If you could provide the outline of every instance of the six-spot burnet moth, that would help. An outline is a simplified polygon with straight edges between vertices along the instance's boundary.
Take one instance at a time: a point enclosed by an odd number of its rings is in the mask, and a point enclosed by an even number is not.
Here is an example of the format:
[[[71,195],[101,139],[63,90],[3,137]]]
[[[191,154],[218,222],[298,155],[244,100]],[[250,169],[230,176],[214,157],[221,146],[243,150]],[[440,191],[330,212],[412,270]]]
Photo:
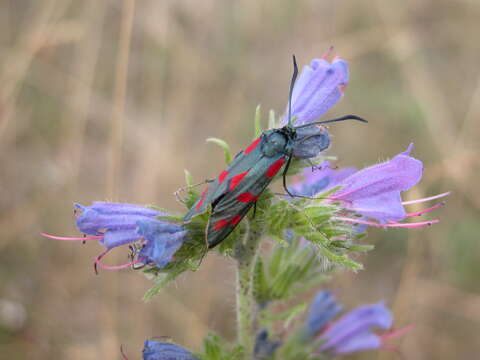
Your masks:
[[[292,123],[291,110],[291,100],[295,82],[298,72],[295,56],[293,56],[294,70],[290,86],[288,123],[284,127],[265,131],[244,150],[239,153],[233,160],[205,190],[184,217],[184,221],[189,221],[193,216],[206,212],[208,205],[211,205],[211,215],[206,233],[206,241],[211,249],[224,240],[234,229],[248,212],[278,172],[284,167],[283,174],[283,185],[287,193],[292,196],[286,186],[286,175],[292,158],[307,159],[314,158],[322,151],[328,148],[330,141],[329,133],[321,124],[347,120],[357,120],[365,122],[367,121],[355,115],[349,115],[334,119],[311,123],[295,127]]]

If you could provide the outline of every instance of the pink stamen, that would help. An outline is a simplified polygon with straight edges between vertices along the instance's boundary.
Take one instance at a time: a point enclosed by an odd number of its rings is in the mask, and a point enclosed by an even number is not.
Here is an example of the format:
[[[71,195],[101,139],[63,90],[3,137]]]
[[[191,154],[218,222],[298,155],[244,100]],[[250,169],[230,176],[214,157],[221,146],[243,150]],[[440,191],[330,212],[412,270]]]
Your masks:
[[[415,200],[407,201],[402,202],[402,205],[408,205],[412,204],[425,202],[437,199],[450,195],[451,192],[446,192],[444,193],[429,197]]]
[[[417,212],[411,213],[407,213],[406,215],[407,217],[420,216],[424,214],[432,211],[446,205],[446,202],[441,202],[431,207]]]
[[[322,55],[321,59],[323,59],[329,61],[329,57],[330,59],[333,55],[334,51],[334,46],[330,46],[330,48]]]
[[[380,223],[372,222],[363,220],[344,217],[338,217],[336,216],[332,219],[347,222],[363,224],[376,227],[387,227],[410,228],[418,228],[431,225],[435,223],[439,223],[439,220],[433,220],[424,222],[408,223],[401,223],[393,222],[384,224]]]
[[[123,346],[121,344],[120,349],[121,355],[124,360],[128,360],[128,358],[125,354],[123,350]]]
[[[380,336],[382,342],[390,339],[396,337],[402,336],[406,333],[410,331],[411,331],[414,326],[415,325],[409,325],[402,328],[395,330],[390,331]]]
[[[63,237],[51,235],[41,232],[39,234],[44,237],[47,238],[58,240],[67,241],[81,241],[94,240],[98,240],[103,239],[104,236],[102,235],[93,236],[79,237]]]
[[[109,270],[119,270],[131,267],[131,266],[141,262],[146,259],[144,258],[136,259],[129,262],[125,264],[113,266],[111,266],[104,264],[100,261],[111,249],[107,249],[101,253],[95,258],[94,267],[96,274],[97,272],[97,266],[101,267],[102,269]]]

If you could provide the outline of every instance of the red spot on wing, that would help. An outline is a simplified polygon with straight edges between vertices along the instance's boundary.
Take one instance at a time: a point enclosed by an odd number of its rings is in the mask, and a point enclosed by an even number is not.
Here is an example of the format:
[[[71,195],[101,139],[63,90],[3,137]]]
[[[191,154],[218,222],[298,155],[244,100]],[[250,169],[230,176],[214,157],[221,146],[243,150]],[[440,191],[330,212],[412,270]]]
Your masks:
[[[231,219],[229,224],[233,226],[237,225],[242,219],[242,216],[238,215],[235,216]]]
[[[257,201],[259,196],[255,196],[251,193],[250,192],[246,192],[241,194],[236,198],[236,199],[241,202],[246,203],[253,202]]]
[[[225,170],[221,172],[218,178],[220,185],[223,182],[228,175],[228,171]]]
[[[195,208],[197,209],[195,210],[199,210],[201,207],[203,203],[206,196],[206,194],[208,190],[208,188],[207,188],[202,192],[200,200],[197,204]]]
[[[271,165],[270,166],[267,171],[265,175],[269,178],[273,178],[278,172],[285,162],[285,158],[280,158]]]
[[[255,140],[245,149],[244,154],[248,154],[256,148],[261,140],[261,138],[258,138]]]
[[[229,187],[230,190],[234,190],[242,180],[248,173],[248,170],[232,177]]]
[[[223,219],[219,220],[213,224],[214,231],[215,230],[220,230],[227,226],[230,222],[231,220],[227,218],[228,219]]]
[[[232,225],[230,226],[235,226],[241,221],[243,217],[239,215],[236,215],[231,218],[227,218],[219,220],[213,224],[214,231],[215,230],[220,230],[227,226]]]

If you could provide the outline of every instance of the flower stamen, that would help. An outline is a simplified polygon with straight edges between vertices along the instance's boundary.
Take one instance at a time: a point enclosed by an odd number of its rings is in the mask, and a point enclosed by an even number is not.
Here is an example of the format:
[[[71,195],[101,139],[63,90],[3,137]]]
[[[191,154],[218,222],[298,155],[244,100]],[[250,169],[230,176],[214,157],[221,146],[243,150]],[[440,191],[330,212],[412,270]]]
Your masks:
[[[399,223],[395,222],[385,223],[379,223],[358,219],[343,217],[336,216],[331,218],[335,220],[349,222],[354,223],[363,224],[376,227],[387,227],[410,228],[418,228],[432,225],[433,224],[441,222],[437,219],[423,222],[409,223]]]
[[[112,266],[101,263],[101,259],[112,249],[108,249],[96,256],[94,264],[94,269],[96,274],[98,274],[98,267],[99,267],[106,270],[119,270],[131,267],[132,266],[145,260],[145,258],[136,259],[124,264]]]
[[[446,192],[433,196],[415,200],[407,201],[402,202],[402,205],[407,205],[425,202],[437,199],[450,195],[451,192]]]
[[[446,205],[446,202],[441,202],[431,207],[417,212],[411,213],[407,213],[406,216],[407,217],[421,216],[422,215],[444,206]]]
[[[39,234],[44,237],[46,238],[64,241],[80,241],[95,240],[99,240],[103,239],[103,235],[90,236],[78,237],[64,237],[51,235],[41,232]]]

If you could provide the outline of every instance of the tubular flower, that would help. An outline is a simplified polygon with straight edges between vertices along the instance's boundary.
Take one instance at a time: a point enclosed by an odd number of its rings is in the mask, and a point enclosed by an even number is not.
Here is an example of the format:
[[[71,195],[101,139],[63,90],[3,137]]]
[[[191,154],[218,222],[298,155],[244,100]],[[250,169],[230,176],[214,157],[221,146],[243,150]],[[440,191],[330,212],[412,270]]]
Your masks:
[[[163,221],[155,220],[142,220],[137,222],[138,228],[138,234],[148,241],[141,250],[138,256],[145,264],[152,264],[152,263],[161,268],[168,264],[172,259],[174,254],[181,246],[186,239],[187,231],[181,226]]]
[[[296,118],[295,125],[300,125],[312,122],[324,114],[339,101],[343,94],[344,89],[348,83],[349,75],[347,62],[337,57],[331,62],[327,61],[332,50],[329,50],[322,58],[312,60],[310,64],[304,67],[297,80],[294,87],[291,100],[292,118]],[[282,126],[286,124],[289,116],[285,116],[282,122]]]
[[[337,354],[342,354],[371,349],[386,348],[383,343],[386,339],[402,334],[405,330],[389,331],[382,335],[378,335],[371,330],[376,328],[387,330],[391,328],[393,321],[392,315],[382,302],[375,304],[362,306],[344,315],[339,319],[335,321],[332,320],[342,311],[342,307],[336,300],[330,291],[320,291],[316,295],[310,307],[309,312],[304,328],[307,340],[314,341],[319,344],[318,352],[322,353]]]
[[[305,326],[306,333],[308,337],[312,337],[319,333],[326,325],[342,311],[342,306],[338,303],[333,295],[330,291],[319,291],[316,295],[310,307],[307,319]]]
[[[353,352],[381,348],[383,338],[372,332],[372,328],[378,328],[386,330],[392,326],[393,320],[391,313],[382,302],[375,304],[362,306],[350,312],[335,322],[322,333],[319,339],[322,343],[319,349],[320,352],[330,352],[336,354],[344,354]]]
[[[356,172],[339,183],[341,189],[329,197],[331,201],[340,201],[344,208],[368,218],[373,218],[380,223],[342,217],[337,217],[338,220],[373,226],[415,228],[430,225],[440,221],[435,220],[413,223],[398,223],[407,217],[419,216],[445,205],[444,201],[422,211],[414,213],[406,213],[404,205],[423,202],[443,197],[450,193],[445,193],[433,197],[407,202],[402,202],[400,192],[408,190],[419,182],[422,176],[423,168],[423,163],[409,155],[413,147],[412,142],[405,152],[398,154],[389,161],[371,166]]]
[[[182,227],[167,221],[157,219],[158,216],[166,216],[166,213],[150,208],[132,204],[101,202],[95,202],[90,206],[83,206],[79,204],[74,205],[83,212],[76,219],[76,225],[79,230],[84,233],[86,237],[72,238],[41,234],[46,237],[60,240],[75,241],[98,240],[107,249],[95,258],[95,267],[99,266],[105,269],[116,270],[128,267],[136,263],[140,263],[162,267],[172,260],[173,255],[183,243],[186,238],[187,231]],[[115,266],[104,265],[101,260],[110,250],[116,247],[131,243],[139,243],[142,247],[135,260],[123,265]]]
[[[144,344],[143,354],[143,360],[198,360],[190,352],[182,347],[172,343],[156,341],[157,340],[146,340]]]
[[[344,210],[360,215],[360,218],[352,218],[341,216],[335,216],[336,220],[364,225],[387,227],[398,227],[413,228],[427,226],[439,221],[435,220],[413,223],[398,223],[408,217],[419,216],[443,206],[443,202],[419,212],[409,213],[405,211],[404,205],[425,202],[446,196],[450,193],[441,194],[431,197],[402,203],[401,191],[407,191],[421,180],[423,169],[423,163],[409,155],[414,145],[410,144],[406,151],[395,156],[391,160],[356,171],[352,167],[339,170],[333,170],[327,165],[321,171],[313,172],[308,167],[304,172],[304,181],[293,185],[293,194],[307,196],[313,196],[335,186],[341,186],[339,190],[329,196],[327,201],[339,202]],[[368,221],[368,217],[377,221],[377,222]]]

